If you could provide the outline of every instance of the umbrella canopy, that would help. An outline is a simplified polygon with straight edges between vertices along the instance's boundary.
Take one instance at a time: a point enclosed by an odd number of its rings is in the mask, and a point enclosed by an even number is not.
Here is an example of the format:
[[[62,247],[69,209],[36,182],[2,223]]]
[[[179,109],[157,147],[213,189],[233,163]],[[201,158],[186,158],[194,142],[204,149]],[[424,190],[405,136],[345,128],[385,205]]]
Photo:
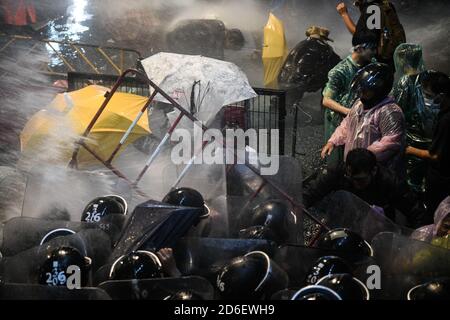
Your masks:
[[[222,107],[227,105],[252,98],[257,96],[255,92],[250,85],[244,72],[239,69],[235,64],[201,56],[197,56],[168,53],[159,53],[148,58],[142,61],[142,64],[148,77],[152,81],[168,94],[184,108],[188,111],[195,115],[202,121],[206,122],[212,119]],[[155,97],[155,101],[168,102],[160,94]]]
[[[288,54],[288,50],[283,23],[274,15],[270,13],[268,22],[264,29],[264,42],[262,56],[264,68],[264,86],[276,85],[279,73]]]
[[[108,89],[100,86],[89,86],[80,90],[62,94],[58,94],[46,109],[41,110],[34,115],[25,126],[20,136],[22,154],[35,156],[41,153],[48,153],[55,155],[54,150],[59,153],[54,158],[59,162],[69,162],[73,148],[73,144],[85,130],[103,102]],[[145,97],[124,93],[115,93],[106,109],[99,118],[88,137],[87,143],[102,159],[107,159],[111,154],[124,134],[132,123],[137,114],[141,111],[147,100]],[[150,134],[147,111],[139,121],[126,142],[127,145],[142,136]],[[78,156],[78,161],[81,165],[91,163],[95,158],[83,149]]]

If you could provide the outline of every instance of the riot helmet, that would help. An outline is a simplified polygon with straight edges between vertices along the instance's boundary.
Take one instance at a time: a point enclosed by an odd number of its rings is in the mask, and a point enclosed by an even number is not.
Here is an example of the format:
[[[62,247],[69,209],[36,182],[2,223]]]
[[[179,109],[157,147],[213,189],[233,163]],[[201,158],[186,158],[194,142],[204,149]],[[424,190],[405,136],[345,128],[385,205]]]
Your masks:
[[[86,222],[92,223],[96,223],[100,222],[102,218],[112,214],[120,214],[124,215],[127,214],[128,207],[127,203],[125,199],[119,196],[115,195],[107,195],[109,196],[98,197],[93,200],[87,205],[83,211],[81,221]]]
[[[335,256],[326,256],[319,258],[308,273],[306,280],[307,285],[312,285],[316,284],[319,280],[328,275],[337,274],[344,274],[342,273],[350,274],[352,273],[352,269],[346,261],[339,257]]]
[[[156,254],[148,251],[140,250],[120,257],[113,263],[110,269],[109,276],[109,280],[118,280],[141,279],[146,279],[159,278],[163,277],[162,265]]]
[[[450,278],[443,278],[436,280],[430,282],[413,287],[407,294],[407,300],[450,300]]]
[[[218,273],[216,283],[216,287],[219,291],[222,299],[252,299],[252,300],[271,297],[276,292],[286,288],[288,284],[288,275],[273,261],[269,257],[266,253],[259,251],[254,251],[243,256],[232,259],[229,263],[222,267]]]
[[[370,294],[368,289],[361,281],[349,274],[335,274],[333,275],[328,275],[324,277],[317,282],[317,285],[326,287],[334,291],[344,300],[370,300]]]
[[[373,250],[369,243],[356,233],[344,228],[339,228],[330,231],[320,237],[317,243],[317,247],[321,248],[335,251],[347,259],[357,259],[363,257],[373,257]]]
[[[92,263],[91,259],[89,257],[85,257],[76,249],[72,247],[61,247],[52,251],[48,254],[46,259],[39,269],[39,277],[38,281],[40,285],[55,286],[66,286],[68,278],[74,271],[69,268],[78,267],[81,274],[81,286],[86,286],[88,282],[89,276],[88,274]]]
[[[394,75],[392,69],[387,64],[377,63],[371,63],[358,71],[351,84],[351,91],[356,92],[364,106],[365,109],[371,109],[381,102],[388,96],[392,89],[394,81]]]

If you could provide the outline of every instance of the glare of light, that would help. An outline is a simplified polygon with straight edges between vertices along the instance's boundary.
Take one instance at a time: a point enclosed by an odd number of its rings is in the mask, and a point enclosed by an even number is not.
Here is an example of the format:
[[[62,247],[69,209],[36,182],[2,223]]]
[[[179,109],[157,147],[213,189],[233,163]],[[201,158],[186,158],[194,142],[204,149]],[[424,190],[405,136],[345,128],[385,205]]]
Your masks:
[[[90,18],[90,15],[86,13],[86,8],[88,4],[88,0],[73,0],[73,3],[70,9],[70,14],[73,19],[74,24],[75,23],[79,23],[84,21]]]

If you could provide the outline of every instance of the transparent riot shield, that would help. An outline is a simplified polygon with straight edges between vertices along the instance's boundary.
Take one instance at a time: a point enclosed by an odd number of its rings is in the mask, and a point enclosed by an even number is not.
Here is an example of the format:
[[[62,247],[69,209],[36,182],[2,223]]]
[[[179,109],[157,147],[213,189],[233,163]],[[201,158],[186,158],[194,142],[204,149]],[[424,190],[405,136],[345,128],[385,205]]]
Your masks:
[[[395,299],[406,300],[408,291],[415,286],[440,278],[450,276],[450,251],[446,249],[434,246],[425,242],[413,240],[407,237],[392,233],[381,233],[373,239],[372,244],[375,255],[375,259],[381,271],[381,289],[378,293],[378,298],[383,299]]]
[[[22,216],[48,219],[52,219],[52,212],[53,208],[60,208],[67,212],[68,220],[75,221],[81,221],[82,212],[86,205],[92,200],[97,197],[112,194],[117,194],[127,199],[130,191],[129,184],[128,189],[124,189],[123,179],[117,177],[109,171],[93,168],[92,171],[80,171],[69,169],[64,165],[47,165],[43,164],[32,168],[29,173],[23,203]]]
[[[83,230],[97,230],[101,233],[106,232],[113,243],[116,240],[120,232],[120,225],[122,216],[116,215],[112,215],[104,219],[106,220],[99,224],[80,222],[49,220],[20,217],[9,220],[5,225],[3,231],[3,240],[1,252],[6,256],[13,256],[28,249],[41,245],[41,243],[58,235],[61,235],[79,232]]]
[[[202,214],[202,210],[197,208],[177,207],[154,201],[148,201],[137,206],[129,218],[125,226],[120,238],[115,247],[110,260],[112,261],[125,254],[138,250],[156,251],[165,247],[173,247],[176,243],[178,239],[185,235]]]
[[[91,259],[92,263],[90,267],[90,272],[94,272],[103,265],[107,263],[107,260],[111,253],[111,243],[110,239],[103,231],[94,229],[90,230],[83,230],[73,235],[55,238],[40,246],[35,247],[22,252],[14,256],[8,257],[4,257],[0,262],[1,270],[0,272],[3,283],[39,284],[39,270],[47,258],[47,255],[54,250],[63,247],[72,247],[78,250],[80,254]]]
[[[321,201],[314,209],[315,215],[319,219],[330,229],[341,228],[347,228],[357,233],[369,242],[380,232],[390,232],[410,235],[413,231],[396,224],[370,205],[353,194],[345,191],[338,191],[331,194]]]
[[[38,285],[20,284],[0,284],[0,300],[109,300],[111,299],[107,293],[103,290],[98,288],[83,288],[75,290],[70,290],[64,287],[51,287]]]
[[[224,264],[235,257],[242,256],[249,252],[256,251],[261,251],[266,252],[270,257],[273,253],[275,248],[274,245],[267,241],[261,240],[225,239],[203,238],[182,238],[174,248],[174,255],[178,268],[182,274],[199,275],[210,279],[210,276]]]
[[[297,160],[291,157],[281,156],[279,159],[279,171],[274,175],[263,177],[252,170],[246,165],[238,165],[230,166],[227,171],[227,180],[228,184],[227,189],[227,206],[229,219],[230,237],[238,237],[240,229],[249,227],[253,209],[260,204],[269,200],[281,200],[290,206],[294,217],[293,221],[288,225],[289,243],[303,243],[303,235],[301,231],[303,220],[303,215],[302,208],[292,204],[291,198],[298,203],[302,203],[302,181],[301,168]],[[283,189],[281,191],[273,186],[279,186]]]
[[[153,279],[137,280],[109,281],[101,283],[98,287],[108,293],[109,296],[114,300],[170,300],[174,294],[182,291],[189,292],[198,299],[205,300],[214,300],[214,290],[209,281],[200,277],[183,277],[181,278],[173,278]]]

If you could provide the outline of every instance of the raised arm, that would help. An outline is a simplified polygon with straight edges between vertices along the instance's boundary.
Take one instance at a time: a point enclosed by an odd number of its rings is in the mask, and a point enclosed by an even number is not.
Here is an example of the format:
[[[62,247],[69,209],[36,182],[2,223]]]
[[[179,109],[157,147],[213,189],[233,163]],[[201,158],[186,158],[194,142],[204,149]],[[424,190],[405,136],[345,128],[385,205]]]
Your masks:
[[[352,35],[355,34],[356,30],[356,28],[355,24],[351,18],[349,14],[346,6],[344,2],[342,2],[337,5],[337,10],[338,12],[341,16],[344,22],[344,23],[348,30]]]

